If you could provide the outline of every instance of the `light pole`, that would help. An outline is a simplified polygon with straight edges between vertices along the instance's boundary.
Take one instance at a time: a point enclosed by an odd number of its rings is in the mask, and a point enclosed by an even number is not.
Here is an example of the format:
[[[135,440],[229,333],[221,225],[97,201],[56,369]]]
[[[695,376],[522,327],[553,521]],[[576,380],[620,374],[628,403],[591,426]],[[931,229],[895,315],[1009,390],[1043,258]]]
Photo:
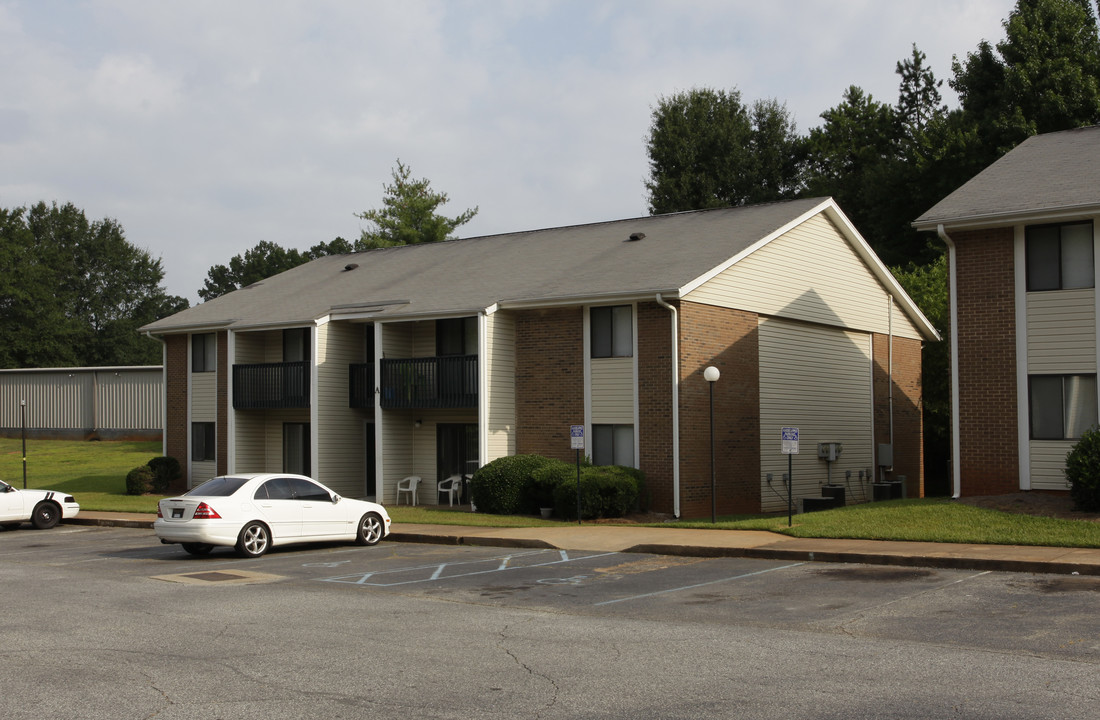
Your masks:
[[[720,376],[720,372],[715,366],[708,366],[704,371],[704,378],[707,382],[709,387],[710,421],[710,459],[712,506],[712,523],[716,523],[716,493],[715,460],[714,419],[714,408],[713,389],[716,382]]]

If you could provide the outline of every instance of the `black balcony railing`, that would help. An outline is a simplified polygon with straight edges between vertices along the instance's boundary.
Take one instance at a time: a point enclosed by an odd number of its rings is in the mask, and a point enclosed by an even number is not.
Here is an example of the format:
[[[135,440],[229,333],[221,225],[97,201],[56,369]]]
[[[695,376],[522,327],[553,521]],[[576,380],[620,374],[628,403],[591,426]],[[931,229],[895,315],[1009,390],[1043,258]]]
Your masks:
[[[374,363],[369,363],[349,364],[349,407],[362,409],[373,408],[375,403]]]
[[[233,366],[233,407],[238,410],[265,409],[310,408],[309,362],[287,362],[281,363],[244,364]]]
[[[399,409],[462,408],[477,407],[478,397],[477,377],[479,372],[477,355],[405,359],[385,359],[381,361],[381,407],[385,409]]]

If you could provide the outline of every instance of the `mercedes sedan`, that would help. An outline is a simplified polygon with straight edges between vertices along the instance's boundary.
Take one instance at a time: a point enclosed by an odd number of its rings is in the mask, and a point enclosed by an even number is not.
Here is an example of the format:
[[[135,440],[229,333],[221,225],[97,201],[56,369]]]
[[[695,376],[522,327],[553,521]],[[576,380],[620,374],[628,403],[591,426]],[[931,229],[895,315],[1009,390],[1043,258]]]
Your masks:
[[[234,547],[241,557],[259,557],[274,545],[311,542],[353,541],[361,545],[374,545],[390,533],[391,520],[383,506],[372,502],[344,498],[317,482],[305,476],[278,473],[240,474],[213,478],[179,497],[160,500],[154,530],[161,543],[178,543],[191,555],[205,555],[217,546]]]

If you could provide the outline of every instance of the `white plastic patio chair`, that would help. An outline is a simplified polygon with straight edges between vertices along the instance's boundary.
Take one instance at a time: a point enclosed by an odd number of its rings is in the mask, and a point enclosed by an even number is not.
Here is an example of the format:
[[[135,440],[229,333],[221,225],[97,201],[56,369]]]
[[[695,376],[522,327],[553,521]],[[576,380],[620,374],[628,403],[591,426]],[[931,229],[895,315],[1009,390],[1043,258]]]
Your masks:
[[[460,503],[463,486],[463,477],[457,473],[439,482],[437,489],[439,494],[447,493],[449,500],[449,505],[453,506],[457,498]]]
[[[408,498],[413,506],[417,505],[418,495],[418,486],[421,481],[421,477],[417,476],[408,476],[401,480],[397,486],[397,504],[400,504],[401,494],[408,493]]]

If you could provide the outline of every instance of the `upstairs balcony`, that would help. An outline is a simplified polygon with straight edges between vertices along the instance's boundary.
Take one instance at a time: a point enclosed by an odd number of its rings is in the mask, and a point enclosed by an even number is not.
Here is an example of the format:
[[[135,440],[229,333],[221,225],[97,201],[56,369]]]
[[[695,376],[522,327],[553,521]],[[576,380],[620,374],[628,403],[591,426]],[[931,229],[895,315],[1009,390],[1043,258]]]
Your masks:
[[[382,359],[381,364],[381,408],[386,409],[434,409],[465,408],[478,407],[478,355],[400,359]]]
[[[349,365],[349,407],[357,409],[369,409],[374,407],[375,401],[374,363],[357,363]]]
[[[237,410],[310,408],[310,378],[308,362],[285,362],[280,363],[240,364],[233,366],[233,407]]]

